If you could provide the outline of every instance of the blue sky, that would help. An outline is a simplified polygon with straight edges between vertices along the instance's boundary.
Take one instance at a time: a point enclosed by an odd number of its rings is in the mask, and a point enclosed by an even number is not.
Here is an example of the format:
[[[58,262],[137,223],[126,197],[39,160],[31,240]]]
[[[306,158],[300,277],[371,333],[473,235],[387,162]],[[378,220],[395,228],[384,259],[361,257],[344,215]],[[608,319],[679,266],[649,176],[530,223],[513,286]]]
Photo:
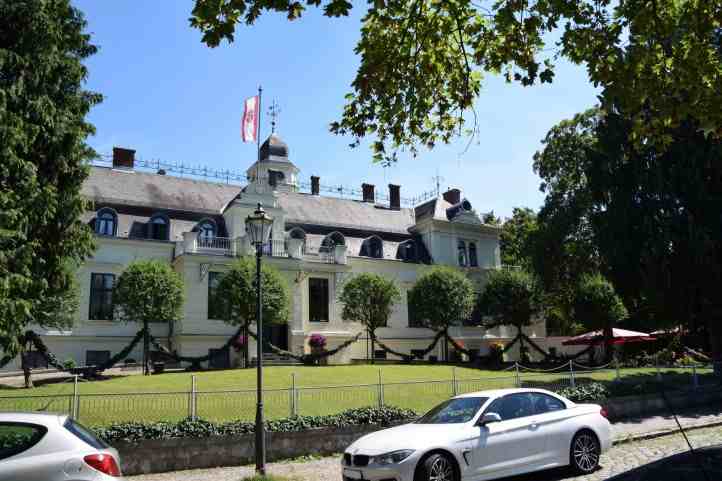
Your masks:
[[[479,118],[480,135],[465,153],[466,140],[422,152],[416,158],[404,157],[388,170],[372,163],[368,146],[352,149],[347,146],[353,139],[332,135],[328,130],[329,123],[338,118],[359,60],[352,52],[359,35],[360,11],[345,19],[329,19],[312,10],[298,21],[288,22],[283,15],[266,14],[253,27],[239,26],[235,43],[211,49],[200,42],[200,33],[189,26],[188,19],[193,4],[191,0],[164,2],[110,2],[94,0],[74,0],[74,4],[85,13],[94,43],[100,47],[100,52],[86,62],[90,72],[88,87],[105,95],[105,101],[91,111],[90,120],[98,130],[89,143],[101,153],[110,153],[113,146],[135,148],[140,158],[176,161],[224,169],[245,170],[255,159],[255,145],[242,143],[239,132],[243,98],[254,95],[259,84],[263,84],[265,108],[275,98],[282,110],[277,131],[289,145],[292,160],[301,170],[302,180],[319,174],[321,183],[359,188],[362,182],[369,182],[385,193],[387,183],[400,183],[403,197],[411,197],[432,189],[437,168],[444,187],[458,187],[479,211],[493,211],[507,217],[514,206],[540,207],[544,197],[538,190],[539,180],[532,170],[532,157],[545,134],[555,123],[595,104],[597,92],[588,82],[583,68],[561,62],[554,84],[529,88],[507,84],[497,77],[487,77],[476,107]],[[264,115],[262,137],[270,132],[269,118]]]

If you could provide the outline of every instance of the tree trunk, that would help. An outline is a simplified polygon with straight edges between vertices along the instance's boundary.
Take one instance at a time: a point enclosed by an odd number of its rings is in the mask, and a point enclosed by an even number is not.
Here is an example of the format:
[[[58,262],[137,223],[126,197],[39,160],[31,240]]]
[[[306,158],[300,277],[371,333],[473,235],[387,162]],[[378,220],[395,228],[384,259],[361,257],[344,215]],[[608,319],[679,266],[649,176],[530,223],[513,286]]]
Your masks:
[[[250,368],[250,360],[249,347],[250,341],[249,330],[248,325],[245,325],[242,332],[245,339],[245,343],[243,347],[243,368]]]
[[[708,321],[708,328],[710,339],[711,355],[714,368],[714,372],[717,377],[722,378],[722,319],[718,319],[710,318]]]
[[[145,332],[144,334],[143,357],[143,375],[150,375],[150,342],[149,323],[146,321],[144,321],[144,328]]]
[[[604,327],[603,336],[603,364],[611,362],[611,358],[613,350],[613,344],[612,346],[613,338],[613,327],[611,325]]]
[[[517,332],[517,337],[519,341],[519,359],[521,363],[527,363],[527,357],[525,353],[525,347],[524,340],[521,334],[522,332],[521,327],[517,326],[518,334]]]
[[[34,386],[31,376],[31,370],[27,362],[25,349],[22,349],[20,354],[21,356],[21,364],[23,372],[24,378],[25,388],[33,388]]]
[[[368,337],[370,338],[371,342],[371,364],[375,364],[375,343],[374,338],[372,334],[372,332],[369,328],[368,333]]]

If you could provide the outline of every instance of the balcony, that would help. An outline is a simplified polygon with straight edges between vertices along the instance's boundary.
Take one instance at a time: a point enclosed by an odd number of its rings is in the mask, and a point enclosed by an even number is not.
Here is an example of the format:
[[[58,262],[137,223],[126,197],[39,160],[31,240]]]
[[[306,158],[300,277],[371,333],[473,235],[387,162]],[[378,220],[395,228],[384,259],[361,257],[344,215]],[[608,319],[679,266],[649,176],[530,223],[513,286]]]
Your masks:
[[[237,257],[253,254],[255,252],[246,237],[233,238],[219,237],[200,237],[198,232],[184,232],[182,241],[176,243],[176,255],[180,256],[186,254]],[[266,244],[262,246],[262,254],[267,257],[301,259],[308,261],[336,264],[347,264],[345,245],[329,249],[322,248],[317,252],[307,252],[305,243],[298,239],[288,238],[290,239],[272,239]]]

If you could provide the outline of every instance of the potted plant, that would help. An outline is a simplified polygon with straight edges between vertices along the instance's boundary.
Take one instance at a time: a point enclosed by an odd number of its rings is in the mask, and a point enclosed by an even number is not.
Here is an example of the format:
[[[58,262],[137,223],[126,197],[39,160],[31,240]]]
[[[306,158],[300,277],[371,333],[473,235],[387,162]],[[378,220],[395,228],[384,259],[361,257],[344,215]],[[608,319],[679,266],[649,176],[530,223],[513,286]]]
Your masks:
[[[311,349],[311,353],[317,355],[322,354],[325,350],[326,345],[327,341],[326,337],[320,334],[315,333],[311,335],[308,342]],[[319,359],[319,364],[326,364],[326,358]]]

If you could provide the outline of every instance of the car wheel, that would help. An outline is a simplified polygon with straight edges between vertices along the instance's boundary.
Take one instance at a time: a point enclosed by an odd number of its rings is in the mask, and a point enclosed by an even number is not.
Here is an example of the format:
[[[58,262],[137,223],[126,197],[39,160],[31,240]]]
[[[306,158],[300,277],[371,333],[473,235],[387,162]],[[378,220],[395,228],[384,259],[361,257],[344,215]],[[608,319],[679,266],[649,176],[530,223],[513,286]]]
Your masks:
[[[415,481],[457,481],[454,463],[447,455],[438,453],[430,455],[421,463],[418,475],[415,477]]]
[[[600,444],[596,436],[591,431],[581,431],[574,436],[571,444],[570,455],[571,466],[578,474],[588,474],[596,470],[599,464],[601,449]]]

